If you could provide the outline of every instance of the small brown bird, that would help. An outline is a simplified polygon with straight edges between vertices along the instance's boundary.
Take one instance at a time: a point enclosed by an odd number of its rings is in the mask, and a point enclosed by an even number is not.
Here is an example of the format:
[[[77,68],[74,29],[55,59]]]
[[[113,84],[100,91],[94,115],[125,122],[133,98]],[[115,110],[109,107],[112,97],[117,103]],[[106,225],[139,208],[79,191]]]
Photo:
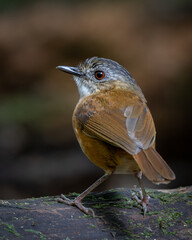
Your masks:
[[[142,192],[140,199],[135,197],[138,202],[142,204],[144,211],[144,215],[147,210],[147,206],[149,199],[141,183],[142,172],[150,181],[156,184],[166,184],[175,179],[175,175],[167,164],[155,149],[155,142],[156,132],[154,122],[151,113],[147,106],[145,98],[139,86],[126,69],[116,62],[112,60],[103,58],[93,57],[80,64],[76,67],[60,66],[56,67],[60,70],[73,75],[80,94],[80,99],[74,111],[72,120],[75,133],[82,150],[93,163],[104,170],[105,174],[82,193],[78,197],[73,200],[68,199],[62,194],[58,201],[70,205],[74,205],[86,214],[93,213],[93,210],[84,207],[81,202],[84,197],[113,173],[130,174],[135,174],[139,182]]]

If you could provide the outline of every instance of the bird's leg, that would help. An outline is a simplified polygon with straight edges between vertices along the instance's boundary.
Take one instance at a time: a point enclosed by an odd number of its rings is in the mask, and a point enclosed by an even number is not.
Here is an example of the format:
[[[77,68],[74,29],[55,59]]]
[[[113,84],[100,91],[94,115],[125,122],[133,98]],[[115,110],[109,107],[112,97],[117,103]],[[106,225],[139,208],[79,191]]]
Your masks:
[[[149,203],[149,201],[150,197],[148,196],[147,195],[144,187],[142,183],[142,173],[140,170],[139,172],[135,174],[136,178],[138,179],[139,185],[141,189],[141,191],[139,193],[140,197],[139,198],[135,195],[134,194],[134,199],[140,204],[141,204],[143,208],[144,214],[145,215],[147,211],[147,206]]]
[[[69,199],[62,194],[61,195],[59,199],[58,197],[58,202],[66,204],[71,206],[75,206],[80,209],[80,210],[86,214],[95,216],[94,212],[91,208],[87,208],[83,206],[81,202],[85,196],[98,186],[108,178],[112,173],[113,172],[109,172],[107,173],[106,173],[100,178],[89,187],[77,197],[73,200]]]

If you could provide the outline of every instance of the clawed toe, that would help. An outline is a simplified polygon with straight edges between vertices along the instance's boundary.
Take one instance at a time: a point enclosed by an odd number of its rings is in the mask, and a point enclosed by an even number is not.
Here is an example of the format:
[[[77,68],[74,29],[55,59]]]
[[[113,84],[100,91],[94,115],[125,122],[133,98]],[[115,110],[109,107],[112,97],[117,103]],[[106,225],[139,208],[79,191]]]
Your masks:
[[[90,215],[94,217],[95,217],[95,213],[94,212],[91,208],[87,208],[83,206],[80,200],[76,198],[73,200],[72,200],[68,198],[64,196],[66,195],[61,194],[61,196],[56,200],[60,203],[63,203],[71,206],[75,206],[83,212],[88,215]]]
[[[134,193],[133,197],[137,202],[138,203],[143,207],[144,216],[146,214],[147,210],[147,206],[149,203],[149,201],[150,197],[148,196],[143,196],[142,192],[139,192],[139,195],[141,196],[137,197]]]
[[[60,203],[65,203],[63,204],[71,205],[72,207],[73,203],[73,200],[68,199],[70,198],[65,197],[65,195],[61,194],[61,196],[56,200]]]

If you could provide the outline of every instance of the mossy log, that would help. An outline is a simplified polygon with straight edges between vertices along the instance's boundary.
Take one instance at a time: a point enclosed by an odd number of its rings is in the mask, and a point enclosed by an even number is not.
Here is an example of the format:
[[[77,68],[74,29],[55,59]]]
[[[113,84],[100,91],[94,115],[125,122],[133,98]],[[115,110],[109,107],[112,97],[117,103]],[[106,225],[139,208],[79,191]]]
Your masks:
[[[116,189],[107,191],[100,193],[92,193],[85,198],[84,205],[93,209],[95,213],[96,217],[87,216],[75,207],[68,206],[57,202],[56,197],[50,197],[34,198],[19,200],[0,200],[0,239],[6,240],[11,239],[18,239],[63,240],[70,240],[74,239],[83,240],[99,240],[120,239],[124,240],[129,239],[164,239],[192,239],[192,187],[187,187],[174,190],[155,190],[147,189],[147,192],[150,197],[150,202],[147,214],[143,216],[142,208],[132,197],[132,192],[138,192],[138,189]],[[68,197],[73,198],[76,194],[72,193]]]

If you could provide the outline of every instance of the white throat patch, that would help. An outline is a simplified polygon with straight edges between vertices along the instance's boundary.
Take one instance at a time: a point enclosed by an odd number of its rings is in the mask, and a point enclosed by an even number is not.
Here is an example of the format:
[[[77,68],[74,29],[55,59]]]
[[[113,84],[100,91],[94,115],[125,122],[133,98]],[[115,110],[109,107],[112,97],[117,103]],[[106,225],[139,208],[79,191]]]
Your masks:
[[[80,96],[80,98],[85,97],[91,94],[91,89],[87,86],[84,84],[82,84],[82,83],[78,77],[74,76],[74,79],[77,85]]]
[[[80,97],[85,97],[91,94],[90,90],[87,86],[83,85],[79,86],[81,87],[78,86],[79,94],[80,92]]]

